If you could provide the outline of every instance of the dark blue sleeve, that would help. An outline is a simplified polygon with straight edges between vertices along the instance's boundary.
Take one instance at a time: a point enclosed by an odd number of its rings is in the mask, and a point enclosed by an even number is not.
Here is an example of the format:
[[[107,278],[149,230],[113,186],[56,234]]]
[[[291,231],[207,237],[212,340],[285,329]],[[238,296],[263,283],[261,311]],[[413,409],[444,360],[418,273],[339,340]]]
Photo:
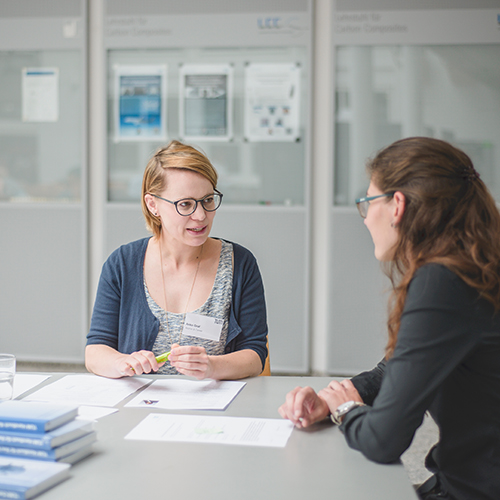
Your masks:
[[[254,350],[259,356],[264,367],[267,355],[267,339],[268,329],[264,288],[261,275],[255,258],[249,251],[237,244],[233,243],[234,259],[233,293],[229,333],[230,339],[226,347],[226,352],[232,352],[247,349]]]
[[[114,349],[118,350],[118,338],[120,315],[121,289],[121,281],[118,273],[116,264],[113,263],[115,257],[112,255],[103,266],[99,282],[94,305],[90,328],[87,338],[87,345],[98,344],[105,345]]]
[[[143,285],[143,276],[142,272],[145,252],[149,237],[123,246],[113,252],[104,265],[102,270],[93,311],[90,330],[87,336],[87,344],[102,344],[127,354],[143,349],[151,350],[159,330],[159,322],[149,309]]]

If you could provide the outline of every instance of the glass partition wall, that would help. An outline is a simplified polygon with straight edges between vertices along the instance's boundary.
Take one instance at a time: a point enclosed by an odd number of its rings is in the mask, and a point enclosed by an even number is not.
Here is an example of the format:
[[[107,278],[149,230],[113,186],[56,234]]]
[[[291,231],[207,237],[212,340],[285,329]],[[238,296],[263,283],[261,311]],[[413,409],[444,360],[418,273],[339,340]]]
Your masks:
[[[87,107],[86,0],[54,0],[41,4],[27,0],[12,1],[0,0],[0,231],[3,240],[0,249],[0,281],[2,288],[2,300],[0,304],[0,327],[3,351],[15,353],[19,360],[82,362],[88,316],[87,235]]]
[[[12,51],[0,52],[0,86],[3,90],[0,96],[0,200],[16,202],[54,202],[71,203],[81,200],[83,111],[81,102],[83,90],[82,55],[79,51],[63,51],[45,50],[41,51]]]
[[[365,195],[369,182],[365,170],[366,161],[380,149],[401,138],[412,136],[428,136],[448,141],[465,151],[472,159],[478,171],[496,198],[500,199],[500,44],[408,44],[336,45],[334,50],[335,84],[335,137],[329,263],[329,324],[326,369],[331,373],[353,374],[372,366],[383,357],[386,340],[387,299],[390,286],[373,254],[373,242],[355,207],[355,199]]]
[[[257,48],[213,49],[178,49],[108,50],[108,155],[109,177],[108,200],[112,202],[139,202],[142,176],[147,158],[159,147],[174,139],[180,139],[201,148],[212,161],[220,176],[219,188],[224,194],[224,204],[274,205],[281,206],[303,206],[305,202],[305,172],[306,142],[304,138],[307,109],[309,69],[306,47],[261,47]],[[301,118],[292,140],[258,141],[249,139],[246,134],[245,109],[248,99],[246,88],[248,81],[247,69],[250,64],[285,65],[291,63],[296,66],[299,80],[296,91],[300,93],[296,101],[301,108],[296,111]],[[227,96],[232,102],[233,111],[230,137],[215,141],[213,137],[183,137],[181,108],[183,67],[199,65],[201,61],[206,68],[228,64],[232,71],[232,94]],[[133,140],[119,133],[120,122],[117,116],[117,74],[123,67],[129,73],[141,71],[141,67],[152,69],[162,65],[166,76],[165,93],[166,97],[165,110],[166,133],[161,139],[145,140]],[[261,87],[260,92],[265,92],[277,102],[286,100],[282,97],[283,87],[288,90],[292,83],[277,75],[272,89]],[[276,116],[283,111],[274,110]]]
[[[470,156],[478,171],[496,197],[500,200],[500,45],[478,45],[370,46],[338,46],[336,54],[336,150],[335,204],[340,205],[352,205],[354,199],[365,194],[367,181],[364,169],[365,160],[379,149],[400,138],[412,136],[427,136],[446,140],[461,148]]]

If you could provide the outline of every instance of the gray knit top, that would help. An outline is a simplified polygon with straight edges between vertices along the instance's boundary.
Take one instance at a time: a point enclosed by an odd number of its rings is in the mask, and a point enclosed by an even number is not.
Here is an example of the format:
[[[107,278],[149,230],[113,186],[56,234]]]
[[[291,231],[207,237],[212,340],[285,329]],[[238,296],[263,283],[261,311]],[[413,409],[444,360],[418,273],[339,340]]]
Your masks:
[[[218,268],[211,293],[206,302],[192,313],[198,314],[220,319],[224,321],[219,341],[214,341],[187,335],[183,331],[185,313],[168,313],[156,303],[150,295],[145,281],[144,286],[147,299],[150,310],[160,322],[159,332],[153,346],[153,353],[157,356],[165,352],[170,351],[172,342],[182,345],[194,345],[204,347],[208,355],[224,355],[228,329],[229,315],[232,298],[232,283],[233,279],[232,258],[233,249],[231,243],[221,240],[222,244]],[[156,373],[160,374],[180,374],[168,362]]]

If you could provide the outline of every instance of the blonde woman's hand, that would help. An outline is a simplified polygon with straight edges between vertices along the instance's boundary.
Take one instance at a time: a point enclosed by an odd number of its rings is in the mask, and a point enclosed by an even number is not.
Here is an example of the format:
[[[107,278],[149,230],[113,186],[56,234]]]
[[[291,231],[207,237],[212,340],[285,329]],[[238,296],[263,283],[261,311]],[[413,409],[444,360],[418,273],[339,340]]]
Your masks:
[[[207,354],[205,348],[198,346],[181,346],[177,344],[172,344],[171,352],[169,359],[171,366],[175,367],[178,372],[185,375],[194,377],[200,380],[207,378],[213,378],[213,369],[210,357]]]
[[[123,376],[131,376],[152,373],[150,372],[156,373],[160,367],[164,365],[164,363],[158,363],[155,358],[153,352],[144,350],[134,352],[129,355],[123,354],[117,357],[114,362],[117,371]]]

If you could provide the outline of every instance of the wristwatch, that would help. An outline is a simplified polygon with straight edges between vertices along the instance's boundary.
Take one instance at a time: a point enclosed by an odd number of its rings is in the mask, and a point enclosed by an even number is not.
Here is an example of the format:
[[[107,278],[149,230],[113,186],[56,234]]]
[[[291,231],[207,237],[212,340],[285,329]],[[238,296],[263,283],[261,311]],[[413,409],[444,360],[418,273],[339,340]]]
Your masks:
[[[339,425],[341,424],[346,414],[355,408],[363,406],[367,406],[364,403],[356,401],[348,401],[338,406],[337,409],[329,416],[334,424]]]

